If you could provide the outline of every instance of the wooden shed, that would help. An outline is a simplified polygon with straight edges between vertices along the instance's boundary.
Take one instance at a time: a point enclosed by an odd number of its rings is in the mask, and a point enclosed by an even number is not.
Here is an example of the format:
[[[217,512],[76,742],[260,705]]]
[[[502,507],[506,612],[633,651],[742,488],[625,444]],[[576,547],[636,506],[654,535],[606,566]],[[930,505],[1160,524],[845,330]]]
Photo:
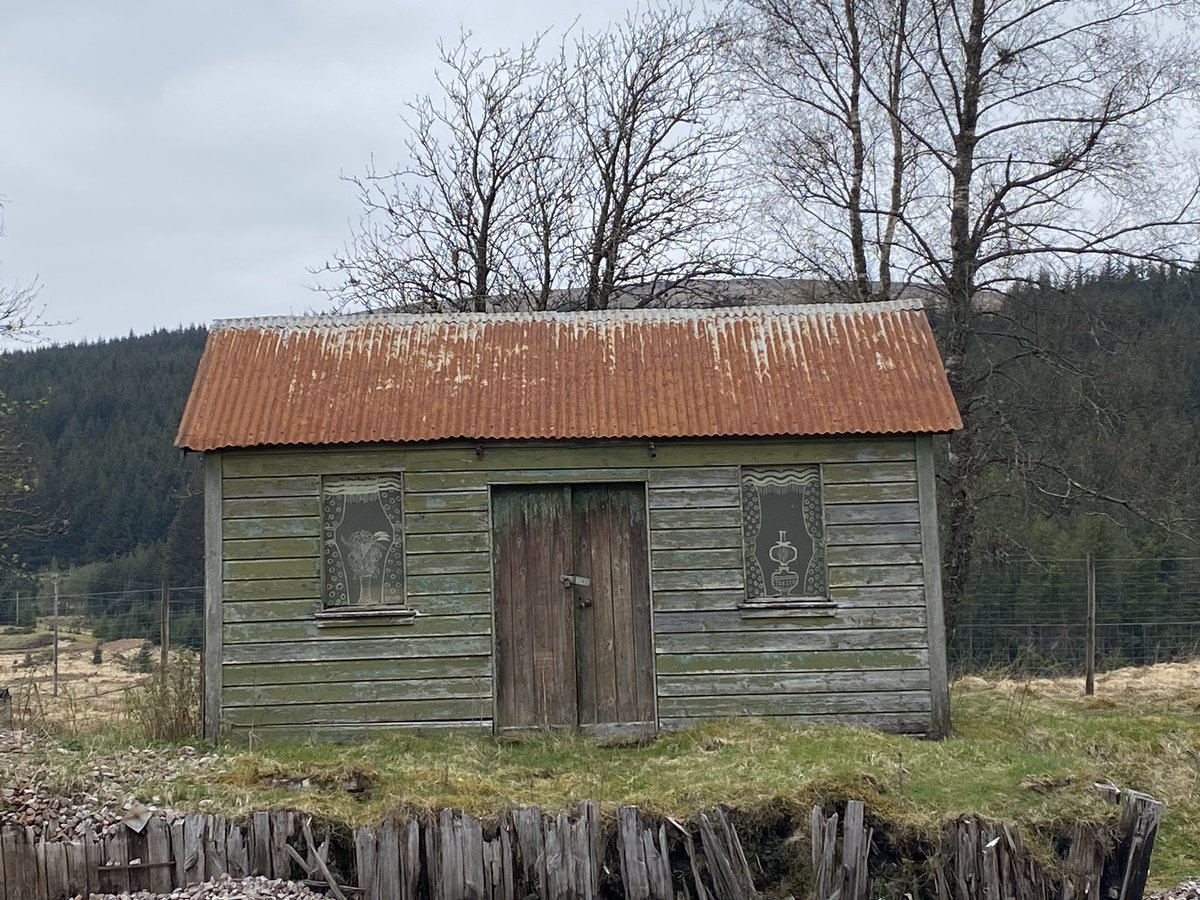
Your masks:
[[[868,304],[586,313],[230,319],[212,326],[176,442],[205,455],[206,529],[205,727],[207,736],[339,737],[392,728],[468,728],[494,731],[573,727],[598,733],[650,732],[732,715],[847,723],[938,736],[949,727],[931,436],[961,425],[924,312],[914,300]]]

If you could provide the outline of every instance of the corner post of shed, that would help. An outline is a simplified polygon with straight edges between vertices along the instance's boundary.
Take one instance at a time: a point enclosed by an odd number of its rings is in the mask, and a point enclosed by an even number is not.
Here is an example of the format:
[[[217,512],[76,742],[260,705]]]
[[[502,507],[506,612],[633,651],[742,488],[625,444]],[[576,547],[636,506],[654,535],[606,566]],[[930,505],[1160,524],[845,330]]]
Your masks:
[[[947,651],[942,586],[942,566],[936,498],[936,484],[932,435],[920,434],[915,437],[923,576],[925,591],[931,695],[931,730],[928,736],[940,740],[950,735],[950,719]]]
[[[204,453],[204,534],[205,548],[204,659],[202,709],[203,715],[203,736],[214,743],[220,739],[222,681],[223,629],[222,588],[223,581],[222,482],[222,459],[219,450]]]

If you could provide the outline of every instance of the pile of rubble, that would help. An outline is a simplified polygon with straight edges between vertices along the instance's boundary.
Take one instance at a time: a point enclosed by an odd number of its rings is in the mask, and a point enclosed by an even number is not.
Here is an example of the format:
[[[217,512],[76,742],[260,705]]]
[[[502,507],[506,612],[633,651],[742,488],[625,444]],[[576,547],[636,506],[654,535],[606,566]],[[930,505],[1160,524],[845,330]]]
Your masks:
[[[197,885],[177,889],[169,894],[154,894],[141,891],[132,893],[110,894],[92,894],[90,900],[273,900],[277,898],[323,898],[324,895],[315,893],[302,884],[259,877],[249,877],[238,880],[225,875],[220,878]]]
[[[1155,894],[1150,900],[1200,900],[1200,880],[1190,880],[1182,883],[1172,889]]]
[[[170,821],[184,814],[162,806],[162,797],[150,797],[148,807],[135,800],[135,793],[149,781],[169,782],[176,777],[212,769],[218,758],[199,754],[192,746],[158,750],[128,749],[118,756],[98,757],[59,747],[44,746],[35,738],[20,731],[0,731],[0,826],[14,825],[32,828],[35,839],[72,840],[90,832],[98,835],[110,832],[126,821],[162,814]],[[76,789],[66,791],[53,789],[48,782],[69,783]],[[60,768],[71,773],[69,778],[52,771]]]

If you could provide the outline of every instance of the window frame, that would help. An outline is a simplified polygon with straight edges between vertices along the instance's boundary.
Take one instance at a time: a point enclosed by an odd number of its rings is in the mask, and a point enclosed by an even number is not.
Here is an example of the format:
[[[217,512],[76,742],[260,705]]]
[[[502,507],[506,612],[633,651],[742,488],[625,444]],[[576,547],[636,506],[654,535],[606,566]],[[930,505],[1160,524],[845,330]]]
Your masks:
[[[319,543],[319,556],[318,577],[320,606],[316,614],[317,620],[369,619],[373,621],[383,618],[397,619],[397,625],[412,620],[417,613],[408,604],[407,582],[408,578],[408,542],[405,479],[403,470],[332,473],[319,475],[319,511],[318,515]],[[400,603],[329,605],[327,570],[325,507],[328,484],[333,483],[368,479],[372,478],[389,478],[398,480],[399,503],[399,533],[401,561],[401,574],[399,587]],[[393,525],[392,536],[393,546],[397,535],[397,528]]]
[[[743,600],[737,604],[744,616],[767,615],[780,611],[790,615],[807,613],[817,616],[828,616],[838,605],[830,599],[827,523],[823,466],[819,463],[798,463],[740,465],[738,469],[739,511],[739,528],[742,536],[741,543],[743,571]],[[757,561],[748,541],[745,513],[747,475],[772,470],[791,472],[815,470],[820,510],[820,534],[824,589],[824,594],[752,597],[750,590],[750,564]]]

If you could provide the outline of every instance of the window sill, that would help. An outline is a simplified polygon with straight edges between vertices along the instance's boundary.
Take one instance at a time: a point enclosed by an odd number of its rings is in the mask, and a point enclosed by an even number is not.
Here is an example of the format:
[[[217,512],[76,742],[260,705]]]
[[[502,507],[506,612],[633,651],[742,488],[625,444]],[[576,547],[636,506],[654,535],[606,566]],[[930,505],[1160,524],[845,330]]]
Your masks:
[[[795,618],[828,619],[833,617],[837,609],[837,604],[821,597],[805,599],[797,598],[786,600],[749,600],[737,605],[743,618]]]
[[[390,607],[368,608],[335,607],[315,612],[315,618],[319,627],[340,627],[394,625],[413,625],[419,613],[413,609]]]

